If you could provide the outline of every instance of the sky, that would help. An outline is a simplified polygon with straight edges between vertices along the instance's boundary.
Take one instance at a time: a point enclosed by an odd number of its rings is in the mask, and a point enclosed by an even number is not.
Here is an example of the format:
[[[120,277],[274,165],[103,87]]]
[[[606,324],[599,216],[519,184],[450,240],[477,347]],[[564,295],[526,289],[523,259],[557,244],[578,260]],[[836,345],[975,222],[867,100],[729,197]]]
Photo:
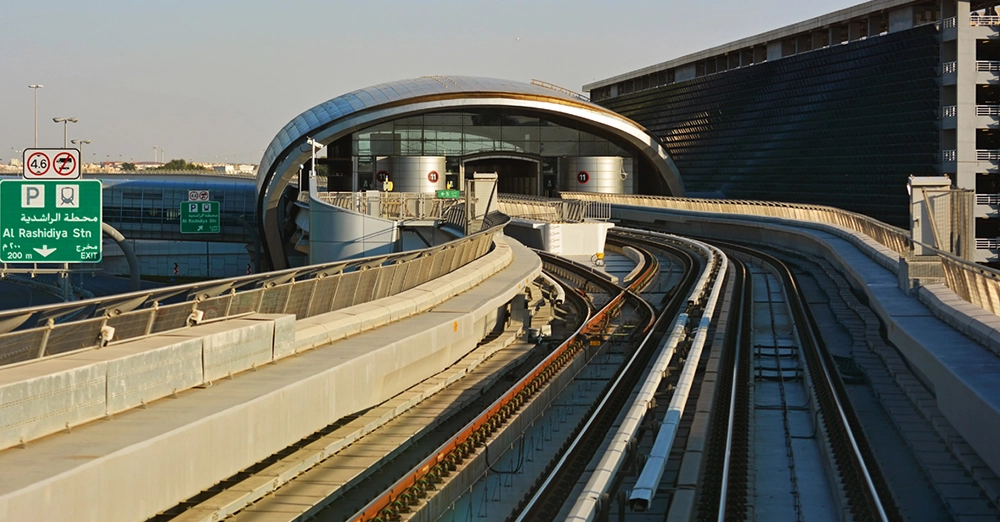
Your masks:
[[[0,7],[0,160],[4,164],[34,143],[33,93],[28,84],[43,84],[37,91],[39,147],[62,147],[64,124],[51,121],[55,117],[77,117],[80,122],[68,125],[69,139],[92,140],[83,150],[85,161],[153,161],[156,146],[166,158],[199,162],[258,163],[266,147],[284,124],[306,109],[354,90],[385,82],[427,75],[481,76],[528,82],[535,78],[580,92],[585,84],[829,13],[859,3],[855,0],[765,0],[754,2],[719,0],[706,7],[699,2],[673,0],[537,1],[367,0],[342,1],[176,0],[102,0],[95,2],[56,0],[1,0]]]

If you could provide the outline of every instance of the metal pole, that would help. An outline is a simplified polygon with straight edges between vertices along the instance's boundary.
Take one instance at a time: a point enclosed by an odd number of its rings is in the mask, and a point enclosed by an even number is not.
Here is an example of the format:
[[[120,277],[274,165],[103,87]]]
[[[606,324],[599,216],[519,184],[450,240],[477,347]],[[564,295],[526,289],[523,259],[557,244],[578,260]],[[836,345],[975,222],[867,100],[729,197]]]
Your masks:
[[[34,91],[34,148],[37,148],[38,144],[37,125],[37,90],[44,87],[40,84],[33,84],[28,86],[30,88]]]

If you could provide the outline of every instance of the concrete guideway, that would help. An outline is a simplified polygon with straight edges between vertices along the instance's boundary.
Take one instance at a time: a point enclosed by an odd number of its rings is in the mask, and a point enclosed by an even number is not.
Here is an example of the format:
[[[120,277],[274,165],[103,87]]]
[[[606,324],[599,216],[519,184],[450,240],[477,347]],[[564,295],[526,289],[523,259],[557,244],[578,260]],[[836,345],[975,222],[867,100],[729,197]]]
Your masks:
[[[541,260],[522,246],[501,237],[491,254],[443,278],[377,303],[346,309],[294,323],[292,315],[238,321],[245,329],[270,331],[246,338],[252,346],[267,338],[273,354],[283,342],[284,355],[297,354],[230,379],[214,380],[229,375],[223,368],[201,388],[177,393],[175,398],[115,415],[111,421],[100,421],[0,452],[0,468],[24,471],[0,475],[0,519],[142,520],[183,500],[346,415],[371,407],[450,365],[474,347],[497,320],[499,310],[541,272]],[[110,363],[102,357],[113,352],[110,348],[0,370],[0,385],[18,383],[20,371],[44,380],[46,365],[50,372],[77,366],[97,374]],[[235,329],[223,322],[195,328],[173,337],[171,346],[198,343],[204,333],[233,337]],[[115,346],[118,351],[158,338]],[[443,300],[473,286],[474,290]],[[78,384],[87,380],[67,379]]]
[[[898,255],[870,238],[859,233],[843,229],[837,234],[813,228],[797,227],[787,220],[762,218],[742,219],[709,212],[684,211],[622,206],[614,209],[615,218],[645,222],[652,222],[651,212],[674,233],[717,238],[740,237],[744,240],[792,249],[824,257],[840,269],[853,287],[867,297],[873,310],[886,325],[887,336],[935,396],[938,408],[993,473],[1000,471],[1000,449],[992,440],[992,434],[1000,432],[1000,391],[995,384],[1000,371],[1000,359],[988,344],[975,341],[983,335],[973,330],[992,330],[996,337],[1000,337],[989,323],[998,323],[998,318],[976,306],[960,300],[940,284],[925,285],[918,290],[921,301],[908,296],[900,288],[898,276],[890,271],[889,266],[898,263]],[[994,496],[1000,495],[1000,484],[991,484],[987,489]],[[967,330],[957,330],[955,317],[962,317]],[[945,317],[952,318],[946,325]]]

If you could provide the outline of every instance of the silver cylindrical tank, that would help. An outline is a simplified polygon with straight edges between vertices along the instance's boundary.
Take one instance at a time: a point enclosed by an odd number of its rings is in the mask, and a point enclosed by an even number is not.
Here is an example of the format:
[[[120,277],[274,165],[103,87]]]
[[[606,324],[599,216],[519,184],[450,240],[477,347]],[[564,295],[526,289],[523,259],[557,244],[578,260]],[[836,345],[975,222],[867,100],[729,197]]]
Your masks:
[[[445,177],[446,162],[444,156],[391,156],[387,158],[380,158],[376,163],[376,170],[380,172],[385,171],[393,184],[393,192],[408,192],[433,193],[437,190],[444,189],[446,184]]]
[[[573,192],[610,193],[620,194],[624,193],[623,158],[619,156],[573,156],[559,158],[559,190]]]

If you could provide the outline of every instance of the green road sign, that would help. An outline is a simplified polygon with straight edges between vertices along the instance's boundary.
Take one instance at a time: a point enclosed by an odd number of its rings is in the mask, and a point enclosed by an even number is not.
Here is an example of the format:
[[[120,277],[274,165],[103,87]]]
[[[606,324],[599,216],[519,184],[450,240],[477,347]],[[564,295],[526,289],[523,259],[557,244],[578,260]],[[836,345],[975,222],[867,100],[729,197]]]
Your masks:
[[[451,189],[447,189],[443,190],[436,190],[436,197],[440,199],[457,199],[461,197],[461,193],[459,190]]]
[[[26,180],[1,180],[0,185],[0,261],[7,263],[78,263],[96,263],[102,260],[102,188],[100,180],[76,180],[54,181]]]
[[[220,203],[217,201],[187,201],[180,204],[180,232],[186,234],[201,234],[220,233],[221,229],[220,208]]]

